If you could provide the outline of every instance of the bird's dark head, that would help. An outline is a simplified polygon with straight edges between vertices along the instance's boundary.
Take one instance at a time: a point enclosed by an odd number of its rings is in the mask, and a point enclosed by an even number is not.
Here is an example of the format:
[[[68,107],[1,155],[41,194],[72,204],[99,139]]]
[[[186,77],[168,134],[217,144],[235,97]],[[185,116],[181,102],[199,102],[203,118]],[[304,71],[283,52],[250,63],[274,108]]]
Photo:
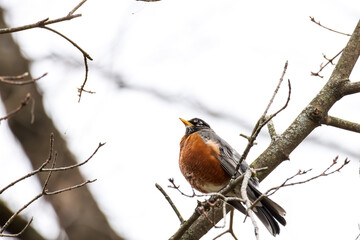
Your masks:
[[[202,129],[209,129],[210,127],[206,122],[198,118],[194,118],[188,121],[181,118],[180,119],[184,124],[186,128],[186,130],[185,134],[190,134],[198,131]]]

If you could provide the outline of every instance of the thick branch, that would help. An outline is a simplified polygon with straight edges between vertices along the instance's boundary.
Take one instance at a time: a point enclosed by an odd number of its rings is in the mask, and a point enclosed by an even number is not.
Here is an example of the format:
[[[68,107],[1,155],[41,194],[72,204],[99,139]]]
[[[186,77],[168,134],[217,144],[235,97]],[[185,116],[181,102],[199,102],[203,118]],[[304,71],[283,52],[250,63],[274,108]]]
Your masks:
[[[360,82],[353,82],[347,81],[349,82],[346,82],[343,88],[344,89],[343,93],[344,95],[348,95],[356,93],[359,93],[360,91]]]

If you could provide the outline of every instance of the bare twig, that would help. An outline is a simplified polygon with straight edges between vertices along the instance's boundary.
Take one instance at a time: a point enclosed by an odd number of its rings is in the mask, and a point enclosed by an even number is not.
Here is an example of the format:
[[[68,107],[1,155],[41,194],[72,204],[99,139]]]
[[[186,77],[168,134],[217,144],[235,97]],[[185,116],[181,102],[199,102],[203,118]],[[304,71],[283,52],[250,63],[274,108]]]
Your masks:
[[[10,112],[5,116],[0,118],[0,123],[3,120],[8,119],[14,115],[26,106],[29,102],[31,98],[30,92],[29,94],[28,92],[25,98],[16,109]]]
[[[76,11],[88,0],[83,0],[69,12],[68,15],[69,16],[73,15],[75,12]]]
[[[78,167],[88,162],[96,153],[100,147],[104,145],[101,142],[92,155],[85,161],[79,164],[74,165],[66,167],[59,168],[55,168],[57,157],[57,152],[54,153],[54,134],[51,132],[50,139],[49,155],[48,157],[39,168],[14,181],[2,189],[0,190],[0,194],[12,186],[21,181],[38,173],[43,172],[49,172],[42,188],[42,191],[34,197],[10,217],[0,230],[0,236],[18,236],[32,223],[32,218],[22,231],[16,234],[2,234],[7,228],[21,212],[34,202],[43,196],[47,196],[59,194],[63,192],[68,191],[79,188],[89,183],[96,181],[96,179],[92,180],[88,180],[82,183],[65,188],[57,190],[50,192],[47,189],[48,184],[52,175],[56,171],[63,171]],[[51,160],[53,160],[51,168],[46,169],[45,166],[48,165]]]
[[[70,20],[76,17],[80,17],[82,15],[80,14],[73,14],[88,0],[83,0],[78,4],[64,17],[52,20],[49,20],[49,18],[44,19],[36,23],[14,28],[8,28],[0,29],[0,34],[5,33],[9,33],[14,32],[21,31],[33,28],[43,28],[49,30],[65,39],[69,42],[75,47],[82,53],[84,58],[85,72],[85,79],[83,83],[79,89],[78,88],[79,94],[79,103],[81,98],[82,92],[92,93],[96,93],[94,92],[85,90],[84,88],[88,78],[88,64],[87,60],[93,60],[89,54],[85,51],[77,44],[69,38],[61,33],[52,28],[48,27],[47,25],[67,20]],[[27,81],[27,83],[31,83],[34,81]],[[0,80],[1,82],[1,77]]]
[[[253,172],[254,171],[250,168],[248,168],[244,174],[244,178],[241,187],[241,195],[245,202],[247,209],[250,209],[245,216],[244,222],[246,218],[248,215],[251,219],[254,229],[255,236],[257,240],[259,239],[259,229],[253,212],[251,208],[251,202],[247,195],[247,190],[249,179],[250,179]]]
[[[86,56],[84,54],[84,58],[85,72],[85,78],[83,82],[83,83],[80,88],[78,88],[79,95],[78,95],[79,97],[78,102],[80,102],[82,93],[83,92],[91,93],[92,94],[96,92],[94,92],[85,90],[84,88],[88,78],[88,65]]]
[[[101,147],[105,145],[107,143],[99,143],[98,147],[95,150],[91,155],[89,158],[84,161],[80,163],[64,167],[50,168],[51,169],[45,168],[43,168],[39,171],[44,172],[50,171],[55,172],[60,171],[64,171],[79,167],[85,164],[90,160],[93,158],[93,157]]]
[[[279,110],[275,113],[266,118],[267,113],[269,109],[272,104],[275,97],[283,81],[288,65],[288,61],[286,61],[282,74],[280,78],[277,86],[269,102],[269,103],[264,112],[257,122],[254,127],[251,135],[248,140],[248,144],[243,152],[237,165],[235,171],[233,175],[233,178],[235,178],[238,172],[240,167],[243,160],[245,160],[257,137],[263,127],[274,117],[279,113],[286,108],[290,100],[291,92],[291,85],[289,79],[288,82],[289,91],[287,100],[284,106]]]
[[[33,220],[33,218],[32,216],[30,220],[21,231],[15,234],[6,234],[0,233],[0,237],[10,237],[14,238],[18,237],[29,227]]]
[[[226,233],[230,233],[235,240],[239,240],[238,239],[235,234],[233,230],[233,224],[234,210],[231,210],[230,213],[230,219],[229,228],[225,231],[220,234],[213,239],[214,240],[215,240],[226,234]],[[225,210],[227,209],[224,208],[223,206],[223,210]],[[225,212],[225,213],[222,214],[225,215],[226,215],[226,211]],[[225,217],[224,218],[225,220]]]
[[[35,23],[18,27],[10,28],[6,28],[0,29],[0,34],[12,33],[15,32],[26,30],[34,28],[43,27],[44,25],[48,25],[56,23],[65,21],[70,20],[74,18],[80,17],[83,15],[79,14],[74,14],[76,15],[68,15],[64,17],[58,18],[53,20],[49,20],[49,18],[44,19]]]
[[[321,24],[320,25],[320,21],[316,21],[314,17],[310,16],[309,15],[310,20],[321,27],[322,27],[330,31],[340,34],[348,36],[351,36],[351,34],[349,34],[338,31],[335,30],[327,27]]]
[[[65,39],[69,42],[81,52],[84,56],[85,57],[90,60],[93,60],[89,54],[85,51],[77,44],[69,38],[61,33],[57,31],[56,30],[46,26],[41,27],[45,29],[46,29],[55,33]]]
[[[336,58],[342,53],[344,49],[341,50],[341,51],[337,53],[334,57],[330,59],[328,58],[323,54],[323,57],[327,60],[326,64],[323,65],[322,63],[320,66],[320,68],[318,72],[311,72],[311,76],[317,76],[321,78],[324,78],[322,77],[324,76],[320,75],[320,72],[329,64],[333,64],[331,65],[335,64],[333,62],[335,59]]]
[[[79,188],[87,184],[92,183],[98,180],[96,179],[92,179],[94,180],[86,180],[85,182],[75,185],[69,187],[54,191],[51,192],[47,191],[46,192],[44,195],[55,195],[61,193]]]
[[[183,195],[184,196],[193,198],[192,197],[198,196],[195,192],[193,188],[192,187],[192,192],[191,196],[190,194],[187,194],[183,192],[178,188],[181,186],[177,186],[175,183],[173,178],[170,178],[168,179],[169,181],[172,185],[173,186],[169,186],[167,187],[173,188],[175,189]]]
[[[51,20],[49,20],[49,18],[44,19],[32,24],[30,24],[18,27],[10,28],[6,28],[0,29],[0,34],[11,33],[26,30],[34,28],[43,27],[46,25],[48,25],[73,19],[74,18],[80,17],[83,15],[79,14],[75,14],[74,16],[75,11],[79,9],[87,0],[84,0],[81,2],[74,8],[64,17],[59,18]]]
[[[333,159],[333,160],[329,167],[327,167],[324,171],[317,175],[305,180],[296,182],[288,183],[291,180],[298,176],[306,174],[312,170],[313,169],[305,170],[300,170],[295,174],[292,176],[288,178],[280,185],[276,187],[271,188],[264,193],[255,200],[252,204],[250,208],[253,208],[260,201],[265,197],[266,197],[270,196],[274,194],[280,189],[284,187],[292,186],[306,183],[314,180],[318,178],[328,176],[340,171],[342,168],[350,162],[347,158],[344,161],[339,167],[329,172],[329,170],[333,168],[337,163],[338,159],[338,156]]]
[[[26,77],[30,75],[29,74],[27,71],[26,73],[16,76],[0,76],[0,82],[7,83],[5,84],[18,85],[22,85],[31,84],[39,80],[47,75],[47,73],[45,73],[41,76],[37,78],[28,80],[22,80]]]
[[[2,189],[0,190],[0,194],[1,194],[6,190],[12,186],[16,184],[21,181],[25,180],[25,179],[34,175],[40,172],[51,160],[53,155],[54,139],[54,135],[52,132],[50,135],[49,154],[48,158],[44,161],[42,165],[37,169],[16,180],[12,182]]]
[[[169,196],[160,185],[156,183],[155,185],[157,189],[161,192],[172,208],[176,214],[179,219],[181,224],[183,224],[185,222],[179,211]]]

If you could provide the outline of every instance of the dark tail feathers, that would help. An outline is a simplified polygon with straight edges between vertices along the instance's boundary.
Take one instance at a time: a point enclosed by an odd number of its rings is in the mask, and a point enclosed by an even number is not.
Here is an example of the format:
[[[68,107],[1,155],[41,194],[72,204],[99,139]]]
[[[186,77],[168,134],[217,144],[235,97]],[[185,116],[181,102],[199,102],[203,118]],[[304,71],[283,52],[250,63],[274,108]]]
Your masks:
[[[254,212],[260,220],[266,227],[273,236],[280,233],[280,228],[278,222],[284,226],[286,225],[286,221],[284,218],[286,211],[276,203],[267,197],[264,197],[254,209]],[[249,199],[253,202],[262,194],[253,184],[249,184],[247,191]],[[245,207],[243,206],[241,202],[237,201],[229,201],[228,203],[238,210],[244,214],[246,213]]]

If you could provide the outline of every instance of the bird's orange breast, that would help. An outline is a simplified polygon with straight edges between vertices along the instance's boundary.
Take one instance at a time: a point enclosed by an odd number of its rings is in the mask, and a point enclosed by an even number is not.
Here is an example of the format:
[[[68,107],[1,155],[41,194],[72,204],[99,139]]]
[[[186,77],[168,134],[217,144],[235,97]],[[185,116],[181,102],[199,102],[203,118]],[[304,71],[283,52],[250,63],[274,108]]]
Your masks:
[[[180,150],[179,163],[181,172],[191,185],[198,190],[205,193],[218,191],[228,183],[231,178],[222,167],[219,160],[219,145],[215,142],[210,140],[205,142],[198,133],[194,133],[189,135],[185,135],[180,142]]]

